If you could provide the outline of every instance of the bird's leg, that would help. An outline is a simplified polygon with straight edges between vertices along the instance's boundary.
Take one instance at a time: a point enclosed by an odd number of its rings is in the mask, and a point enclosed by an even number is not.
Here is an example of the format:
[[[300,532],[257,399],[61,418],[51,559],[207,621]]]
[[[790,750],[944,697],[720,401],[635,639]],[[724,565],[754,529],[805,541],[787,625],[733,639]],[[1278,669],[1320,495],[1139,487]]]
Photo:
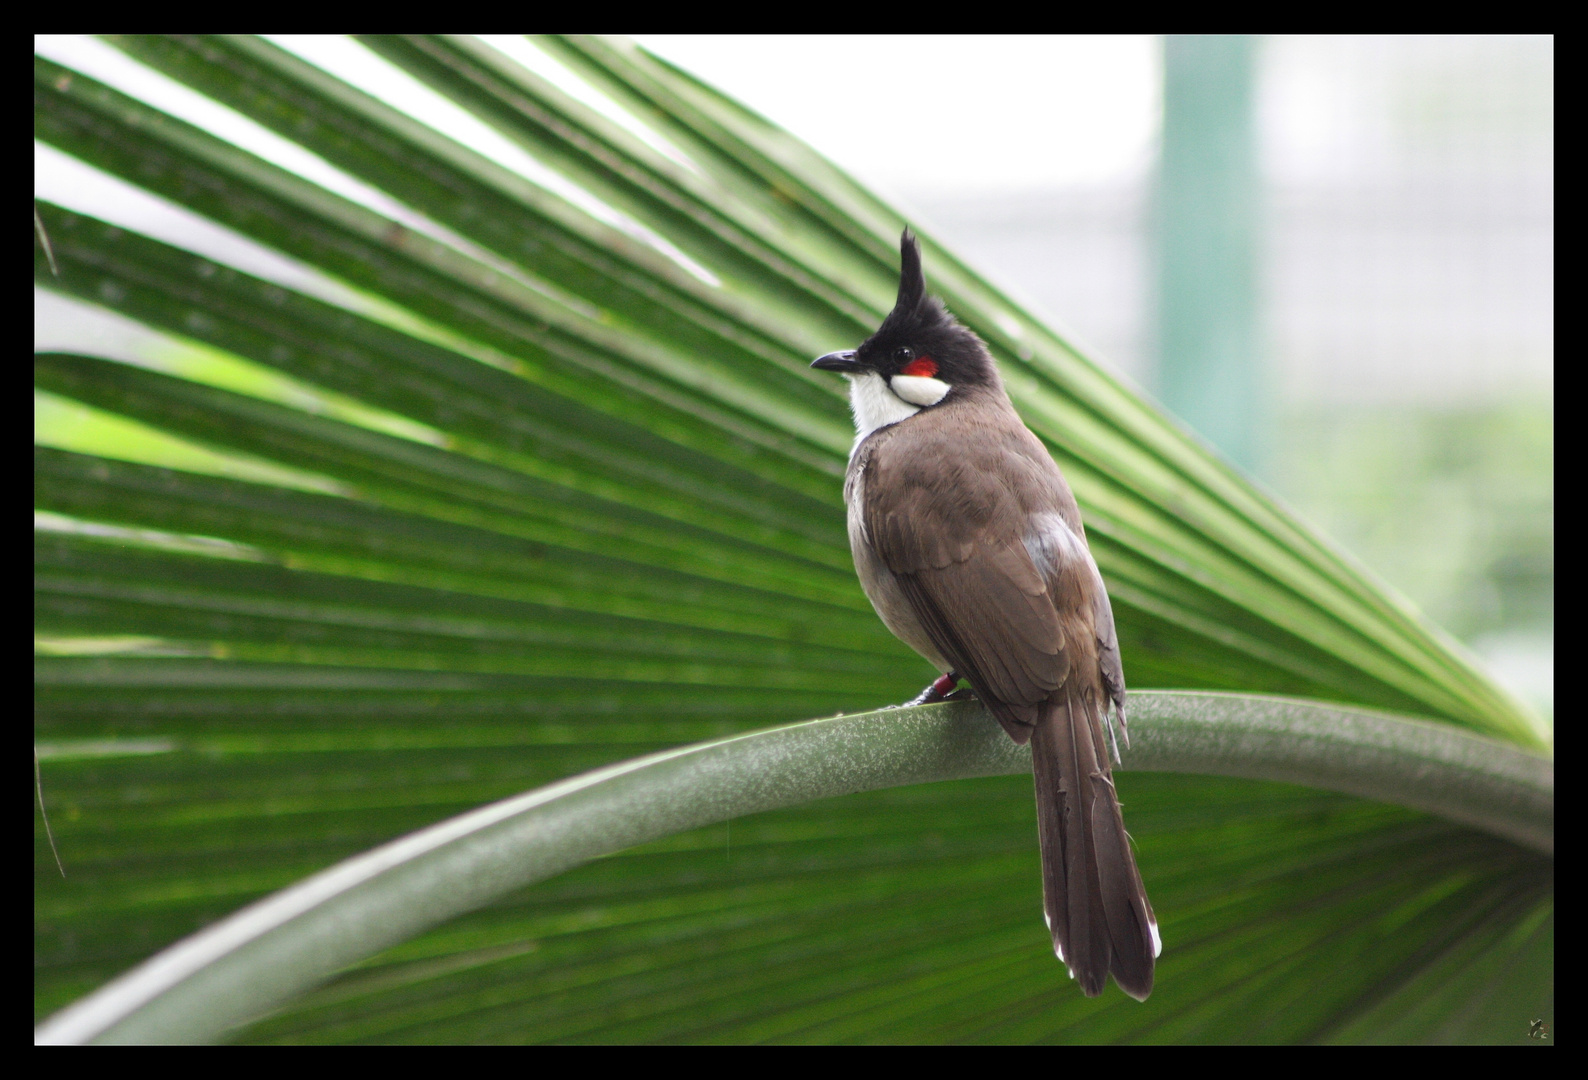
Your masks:
[[[949,700],[958,700],[970,696],[969,692],[956,690],[959,678],[958,673],[950,672],[935,680],[916,697],[902,707],[908,707],[936,703]]]

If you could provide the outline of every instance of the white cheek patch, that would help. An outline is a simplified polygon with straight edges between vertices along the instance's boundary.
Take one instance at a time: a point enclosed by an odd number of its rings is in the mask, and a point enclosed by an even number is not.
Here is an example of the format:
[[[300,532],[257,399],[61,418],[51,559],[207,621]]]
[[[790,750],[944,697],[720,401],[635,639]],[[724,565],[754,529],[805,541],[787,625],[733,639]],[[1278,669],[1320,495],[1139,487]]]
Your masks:
[[[851,404],[857,432],[856,446],[876,430],[899,422],[920,411],[920,406],[904,401],[892,392],[879,373],[868,372],[863,374],[847,376],[851,385]]]
[[[900,399],[918,406],[927,407],[939,403],[950,389],[950,385],[933,377],[912,376],[899,374],[892,377],[890,383],[893,391]]]

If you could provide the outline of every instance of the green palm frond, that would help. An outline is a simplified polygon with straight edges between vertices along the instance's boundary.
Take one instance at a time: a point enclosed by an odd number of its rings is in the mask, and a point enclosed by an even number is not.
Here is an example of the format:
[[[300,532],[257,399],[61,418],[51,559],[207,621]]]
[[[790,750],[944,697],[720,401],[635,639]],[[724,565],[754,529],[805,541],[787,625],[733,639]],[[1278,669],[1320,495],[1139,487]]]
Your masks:
[[[689,741],[903,699],[931,674],[879,625],[853,579],[842,521],[840,478],[851,435],[842,396],[805,367],[812,355],[859,340],[892,304],[899,216],[785,133],[629,43],[549,38],[535,45],[617,105],[601,112],[473,38],[364,38],[366,61],[464,119],[428,122],[261,38],[111,38],[121,51],[315,156],[290,169],[77,70],[36,57],[35,138],[206,223],[219,249],[40,199],[37,284],[160,332],[162,345],[128,357],[53,351],[36,356],[36,724],[45,793],[69,875],[61,881],[38,828],[35,1014],[47,1014],[204,923],[344,857],[472,807],[587,769]],[[528,889],[391,949],[237,1037],[244,1040],[1224,1040],[1509,1038],[1552,1001],[1552,862],[1411,810],[1262,781],[1133,774],[1120,783],[1167,945],[1158,990],[1148,1004],[1078,997],[1048,954],[1040,924],[1028,780],[994,777],[847,796],[660,840]],[[1131,684],[1291,693],[1421,715],[1538,751],[1547,734],[1434,627],[1143,402],[924,236],[931,284],[998,355],[1017,406],[1071,478],[1114,601]],[[459,134],[466,119],[503,141],[490,155]]]

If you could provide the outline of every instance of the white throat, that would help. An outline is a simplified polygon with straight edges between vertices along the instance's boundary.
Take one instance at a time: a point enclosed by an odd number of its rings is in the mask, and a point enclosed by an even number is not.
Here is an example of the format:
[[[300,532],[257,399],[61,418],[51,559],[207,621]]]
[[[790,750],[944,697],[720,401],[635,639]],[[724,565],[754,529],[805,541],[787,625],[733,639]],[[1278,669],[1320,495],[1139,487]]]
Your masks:
[[[945,396],[950,388],[947,384],[934,378],[895,375],[892,387],[879,373],[867,372],[862,374],[845,376],[850,382],[851,405],[857,432],[856,446],[875,431],[899,422],[920,411],[922,407],[935,404]]]

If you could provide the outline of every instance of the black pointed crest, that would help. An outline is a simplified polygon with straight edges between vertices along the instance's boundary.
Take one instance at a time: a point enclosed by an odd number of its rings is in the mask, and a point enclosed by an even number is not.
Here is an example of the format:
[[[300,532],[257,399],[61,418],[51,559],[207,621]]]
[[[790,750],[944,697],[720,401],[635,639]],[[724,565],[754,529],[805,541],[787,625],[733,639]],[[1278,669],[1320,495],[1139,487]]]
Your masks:
[[[878,332],[878,336],[899,332],[926,322],[933,323],[941,320],[940,305],[933,303],[927,293],[919,241],[907,226],[902,233],[900,242],[901,258],[900,281],[895,307],[886,318]]]
[[[926,289],[919,242],[907,225],[901,236],[901,268],[899,288],[893,315],[902,319],[908,317],[916,311],[926,296]]]
[[[941,300],[928,294],[919,240],[907,226],[902,233],[900,243],[900,278],[896,304],[878,329],[856,351],[856,358],[862,367],[891,373],[899,369],[898,350],[906,346],[922,357],[930,357],[939,368],[938,378],[960,388],[985,383],[1001,388],[996,369],[979,336],[958,322],[946,309]]]

